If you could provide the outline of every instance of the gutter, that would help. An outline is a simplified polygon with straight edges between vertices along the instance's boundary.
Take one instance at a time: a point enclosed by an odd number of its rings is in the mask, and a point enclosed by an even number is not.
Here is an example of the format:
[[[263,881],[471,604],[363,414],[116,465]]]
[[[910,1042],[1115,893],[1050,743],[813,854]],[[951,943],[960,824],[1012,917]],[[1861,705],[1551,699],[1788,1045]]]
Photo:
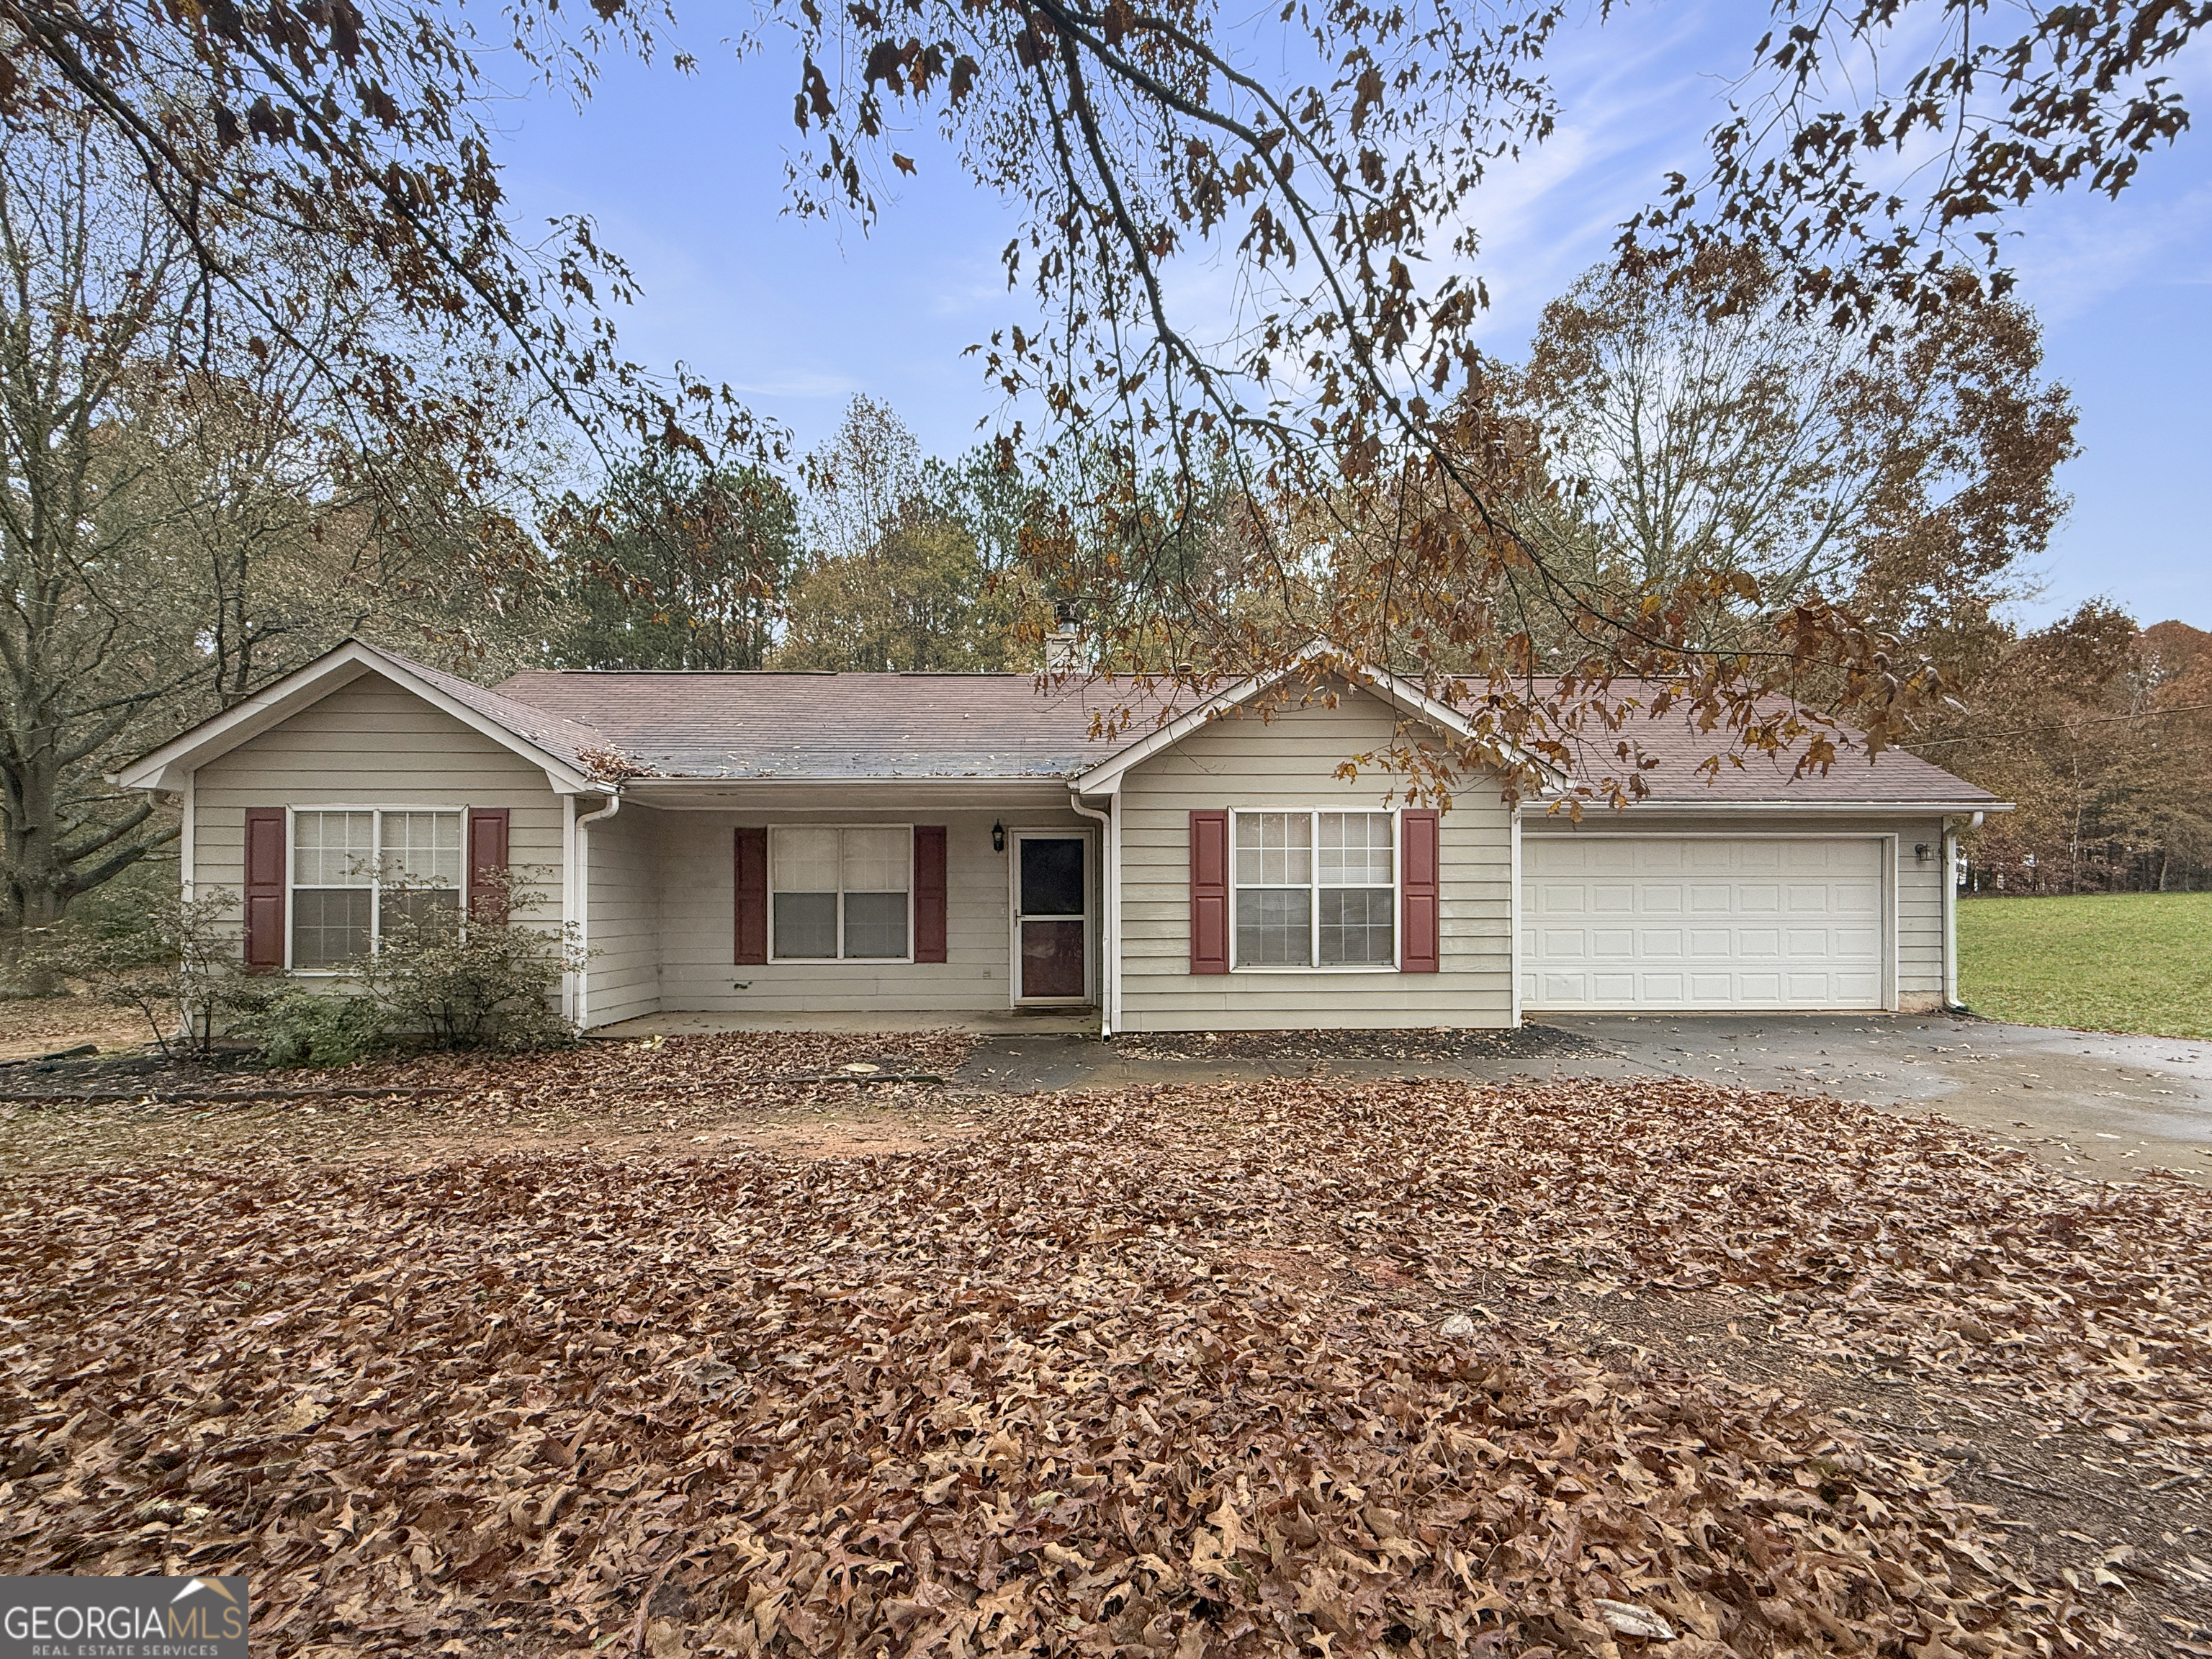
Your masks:
[[[1564,812],[1551,812],[1552,800],[1539,797],[1521,801],[1516,816],[1540,821],[1554,820],[1570,828],[1587,827],[1595,823],[1631,822],[1627,813],[1645,817],[1672,813],[1704,814],[1718,812],[1791,813],[1832,816],[1910,816],[1918,814],[1984,815],[2015,810],[2013,803],[1996,801],[1967,802],[1924,801],[1874,802],[1859,800],[1829,803],[1802,800],[1703,801],[1690,798],[1633,800],[1618,811],[1610,803],[1585,797],[1585,812],[1579,826]]]

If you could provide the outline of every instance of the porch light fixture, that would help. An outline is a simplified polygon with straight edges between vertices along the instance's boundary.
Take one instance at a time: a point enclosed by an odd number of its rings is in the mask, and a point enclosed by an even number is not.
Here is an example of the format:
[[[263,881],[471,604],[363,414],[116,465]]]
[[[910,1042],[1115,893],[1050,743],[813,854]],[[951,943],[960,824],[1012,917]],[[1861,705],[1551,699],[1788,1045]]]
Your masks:
[[[994,821],[991,831],[992,846],[994,853],[1004,853],[1006,847],[1006,832],[1002,822]]]
[[[1923,864],[1930,860],[1931,854],[1930,846],[1926,843],[1917,843],[1915,847],[1916,861]]]

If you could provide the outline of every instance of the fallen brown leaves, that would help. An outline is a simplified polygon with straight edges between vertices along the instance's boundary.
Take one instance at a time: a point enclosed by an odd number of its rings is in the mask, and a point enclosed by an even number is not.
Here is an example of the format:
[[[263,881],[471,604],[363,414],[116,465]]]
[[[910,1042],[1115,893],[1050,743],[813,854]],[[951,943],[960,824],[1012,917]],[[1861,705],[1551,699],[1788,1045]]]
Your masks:
[[[586,1145],[625,1152],[743,1139],[854,1149],[861,1142],[918,1147],[975,1109],[896,1079],[957,1072],[975,1039],[956,1032],[884,1036],[751,1033],[620,1042],[588,1042],[576,1049],[518,1055],[430,1055],[369,1061],[332,1072],[185,1067],[149,1076],[98,1062],[21,1075],[0,1097],[0,1170],[135,1165],[186,1151],[257,1158],[278,1150],[331,1160],[361,1156],[444,1158],[486,1146]],[[860,1126],[860,1133],[823,1133],[819,1124],[833,1115]],[[921,1123],[934,1133],[899,1133]]]
[[[262,1650],[1158,1653],[1626,1653],[1648,1645],[1620,1605],[1671,1625],[1670,1654],[2031,1654],[2101,1646],[2105,1616],[2066,1583],[2015,1565],[1989,1514],[1956,1498],[1935,1463],[1843,1429],[1790,1392],[1577,1346],[1529,1312],[1546,1286],[1694,1290],[1805,1346],[1962,1392],[1996,1389],[2110,1432],[2114,1456],[2193,1475],[2210,1449],[2212,1197],[2174,1182],[2087,1188],[1955,1130],[1815,1101],[1665,1082],[1488,1089],[1446,1084],[1140,1091],[1002,1103],[988,1133],[918,1153],[840,1161],[739,1154],[623,1160],[498,1149],[418,1169],[263,1153],[10,1178],[0,1250],[9,1285],[0,1526],[13,1571],[240,1571],[252,1576]],[[1447,1340],[1393,1283],[1475,1318],[1473,1337]]]

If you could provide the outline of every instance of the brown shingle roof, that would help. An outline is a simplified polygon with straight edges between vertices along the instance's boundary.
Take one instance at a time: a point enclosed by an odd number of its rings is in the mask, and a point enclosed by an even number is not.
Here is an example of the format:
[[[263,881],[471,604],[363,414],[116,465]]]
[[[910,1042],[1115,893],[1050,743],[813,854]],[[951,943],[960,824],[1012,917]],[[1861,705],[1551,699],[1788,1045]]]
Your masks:
[[[711,779],[1055,779],[1082,772],[1152,730],[1161,705],[1146,697],[1132,726],[1114,739],[1091,739],[1093,720],[1109,719],[1134,695],[1127,683],[1100,682],[1042,691],[1028,674],[692,672],[526,671],[500,684],[496,695],[593,727],[604,739],[656,775]]]
[[[611,777],[621,775],[620,757],[610,753],[606,738],[593,726],[507,696],[370,644],[356,640],[362,650],[431,684],[438,690],[589,777]]]
[[[1146,695],[1118,737],[1092,738],[1093,721],[1110,718],[1136,695],[1127,682],[1100,681],[1042,690],[1030,674],[692,672],[527,671],[478,696],[555,717],[563,732],[584,732],[653,775],[708,779],[1048,779],[1070,777],[1099,763],[1156,728],[1164,692]],[[1583,744],[1582,776],[1593,781],[1620,769],[1613,745],[1631,733],[1662,766],[1645,775],[1654,804],[1996,805],[1996,797],[1917,757],[1892,749],[1869,763],[1863,750],[1846,752],[1826,774],[1791,778],[1795,757],[1745,757],[1740,768],[1725,758],[1711,784],[1696,769],[1708,755],[1727,753],[1726,732],[1702,733],[1678,710],[1610,734],[1592,734]]]
[[[1698,731],[1687,709],[1677,708],[1660,715],[1624,721],[1618,732],[1600,730],[1582,733],[1577,744],[1576,782],[1595,784],[1608,775],[1625,779],[1628,766],[1616,750],[1624,740],[1661,764],[1643,773],[1652,805],[1936,805],[1979,806],[2001,804],[1990,793],[1900,749],[1887,749],[1870,759],[1863,747],[1843,750],[1826,771],[1793,776],[1802,744],[1783,754],[1732,753],[1728,730]],[[1711,757],[1720,757],[1717,770],[1710,776],[1699,769]]]

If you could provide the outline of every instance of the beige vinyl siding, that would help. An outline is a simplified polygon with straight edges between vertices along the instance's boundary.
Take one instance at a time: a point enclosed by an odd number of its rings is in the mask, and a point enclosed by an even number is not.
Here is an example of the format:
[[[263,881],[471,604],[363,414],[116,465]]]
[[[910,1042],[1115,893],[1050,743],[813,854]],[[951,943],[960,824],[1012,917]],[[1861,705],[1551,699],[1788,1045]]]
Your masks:
[[[1504,1027],[1512,1024],[1510,822],[1499,793],[1486,781],[1473,784],[1443,817],[1440,875],[1441,971],[1434,974],[1271,970],[1194,976],[1188,972],[1189,812],[1208,809],[1384,808],[1392,779],[1371,769],[1349,782],[1333,775],[1348,757],[1389,744],[1397,723],[1394,710],[1370,693],[1352,693],[1333,709],[1319,707],[1212,723],[1129,771],[1121,797],[1122,955],[1120,1027],[1131,1031],[1324,1028]]]
[[[582,826],[589,872],[589,902],[585,941],[589,948],[584,1021],[596,1026],[660,1011],[661,928],[665,903],[661,889],[661,848],[666,815],[625,804],[614,817]]]
[[[675,811],[657,814],[663,899],[661,1012],[826,1012],[1002,1011],[1009,1006],[1011,833],[1006,854],[993,851],[990,831],[995,819],[1008,829],[1081,832],[1097,826],[1070,811],[1005,809],[753,813]],[[947,829],[947,961],[941,963],[778,963],[734,964],[734,830],[738,825],[941,823]],[[1091,897],[1091,950],[1099,950],[1101,897],[1095,878]],[[593,1020],[601,1018],[594,995]]]
[[[1900,1011],[1920,1012],[1940,1006],[1944,987],[1942,817],[1901,810],[1899,814],[1835,814],[1808,811],[1762,811],[1735,809],[1707,813],[1633,805],[1624,809],[1591,808],[1579,828],[1567,818],[1532,814],[1522,820],[1523,840],[1543,835],[1599,834],[1708,835],[1720,838],[1777,835],[1850,838],[1894,838],[1895,860],[1888,866],[1893,897],[1896,1001]],[[1916,855],[1917,846],[1929,849],[1924,861]]]
[[[510,814],[510,862],[538,901],[518,912],[522,920],[557,927],[561,919],[562,799],[553,792],[542,769],[385,678],[370,672],[198,769],[194,776],[193,881],[201,894],[220,889],[233,896],[227,919],[239,926],[245,811],[250,807],[507,808]]]

